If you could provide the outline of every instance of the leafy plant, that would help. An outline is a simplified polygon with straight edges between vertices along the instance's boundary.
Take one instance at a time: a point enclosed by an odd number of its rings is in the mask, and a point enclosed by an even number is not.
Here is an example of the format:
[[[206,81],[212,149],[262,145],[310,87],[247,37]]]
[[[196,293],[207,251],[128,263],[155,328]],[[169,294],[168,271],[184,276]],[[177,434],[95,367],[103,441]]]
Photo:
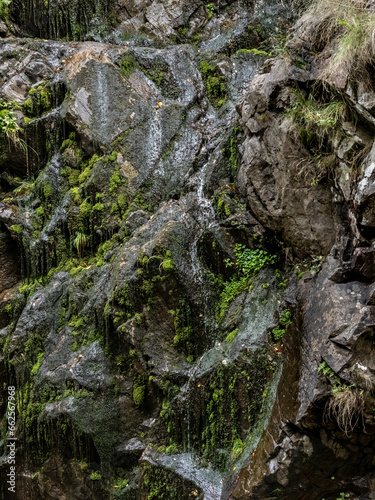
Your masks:
[[[258,249],[252,250],[241,244],[237,244],[234,250],[235,255],[237,260],[236,267],[247,277],[252,276],[261,270],[264,266],[269,265],[275,264],[276,260],[276,256],[270,255],[267,251]]]
[[[209,3],[208,5],[207,3],[208,16],[209,20],[214,14],[215,8],[213,4],[214,3]]]
[[[234,262],[227,258],[225,261],[227,267],[235,267],[238,273],[228,281],[224,282],[220,300],[217,309],[217,313],[218,319],[221,319],[227,310],[232,300],[245,290],[250,288],[252,279],[261,269],[267,265],[271,265],[276,263],[276,256],[268,253],[267,251],[258,249],[250,249],[241,244],[237,244],[234,249],[234,253],[237,260]]]
[[[288,310],[283,310],[280,316],[279,325],[272,330],[269,334],[271,338],[274,342],[276,342],[282,338],[285,332],[286,327],[292,323],[292,316],[290,311]]]
[[[10,148],[11,142],[15,147],[23,149],[25,151],[27,150],[27,146],[25,141],[20,138],[20,134],[23,130],[17,123],[15,115],[13,109],[13,103],[8,103],[0,99],[0,134],[4,136],[8,142]],[[1,10],[1,3],[0,8]]]
[[[319,365],[318,370],[318,371],[323,373],[323,375],[333,379],[337,380],[338,378],[336,374],[330,367],[326,361],[324,361]]]

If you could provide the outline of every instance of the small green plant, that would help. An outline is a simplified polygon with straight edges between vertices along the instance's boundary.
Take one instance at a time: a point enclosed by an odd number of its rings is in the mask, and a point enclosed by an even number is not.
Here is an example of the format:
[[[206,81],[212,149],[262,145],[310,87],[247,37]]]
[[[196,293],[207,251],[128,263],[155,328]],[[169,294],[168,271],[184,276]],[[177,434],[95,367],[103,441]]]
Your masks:
[[[271,339],[275,342],[276,342],[282,338],[285,332],[286,327],[292,323],[292,316],[290,311],[288,310],[283,310],[280,316],[279,323],[279,325],[272,330],[269,335]]]
[[[171,445],[166,448],[165,452],[167,455],[171,455],[175,453],[176,453],[177,449],[177,445],[176,443],[172,443]]]
[[[73,242],[74,247],[76,248],[78,253],[78,257],[81,258],[83,254],[83,251],[87,243],[87,236],[82,233],[78,232],[77,231],[76,236]]]
[[[86,471],[88,469],[89,465],[87,461],[86,460],[82,460],[79,464],[81,471]]]
[[[323,375],[329,378],[331,378],[339,382],[339,379],[335,372],[332,370],[326,361],[324,361],[319,365],[318,370],[318,371],[323,373]]]
[[[7,140],[10,148],[11,143],[16,147],[24,150],[25,151],[27,150],[27,146],[25,141],[19,137],[23,130],[22,130],[17,123],[15,115],[12,109],[13,107],[13,102],[9,103],[2,100],[0,100],[0,134]],[[1,3],[0,5],[0,12],[1,10]]]
[[[257,249],[252,250],[241,244],[236,244],[234,251],[236,258],[236,266],[239,271],[244,275],[248,277],[252,276],[259,272],[264,266],[275,264],[276,260],[276,256],[270,255],[267,251],[263,250]]]
[[[119,489],[117,490],[121,490],[128,486],[129,482],[129,480],[127,479],[120,479],[116,481],[115,487]]]
[[[317,274],[321,269],[323,264],[323,257],[321,256],[317,256],[319,257],[314,257],[310,259],[306,259],[295,266],[295,268],[293,272],[297,275],[298,279],[300,279],[307,273],[311,273],[309,274],[313,275]]]
[[[208,17],[209,19],[213,16],[215,11],[215,7],[214,7],[213,3],[208,3],[210,4],[207,4]]]
[[[102,479],[102,475],[97,471],[90,473],[90,479],[95,481],[100,480]]]
[[[264,267],[268,265],[272,265],[276,263],[276,256],[268,253],[267,251],[258,249],[250,249],[241,244],[237,244],[234,249],[234,253],[236,258],[235,263],[229,259],[225,259],[225,263],[227,267],[235,267],[236,271],[236,276],[232,277],[229,281],[224,282],[220,300],[217,309],[217,318],[221,319],[224,315],[233,299],[246,289],[250,289],[252,278]]]

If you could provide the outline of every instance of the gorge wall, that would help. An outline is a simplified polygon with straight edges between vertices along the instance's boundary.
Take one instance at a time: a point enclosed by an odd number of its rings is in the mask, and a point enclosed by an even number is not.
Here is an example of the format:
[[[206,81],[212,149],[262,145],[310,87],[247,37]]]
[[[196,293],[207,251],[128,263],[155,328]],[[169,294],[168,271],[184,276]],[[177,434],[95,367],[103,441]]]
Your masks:
[[[375,498],[374,452],[375,318],[375,85],[372,38],[375,15],[371,2],[347,0],[343,4],[263,0],[203,2],[137,0],[79,1],[1,0],[0,5],[0,250],[1,498],[24,500],[80,499],[175,500],[323,500]],[[7,489],[8,386],[16,391],[16,494]]]

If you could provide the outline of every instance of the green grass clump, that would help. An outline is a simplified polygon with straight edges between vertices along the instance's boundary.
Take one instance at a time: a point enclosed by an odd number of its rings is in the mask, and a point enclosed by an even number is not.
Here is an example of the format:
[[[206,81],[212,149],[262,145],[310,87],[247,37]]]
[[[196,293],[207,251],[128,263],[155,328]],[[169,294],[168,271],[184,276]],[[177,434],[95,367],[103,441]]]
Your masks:
[[[116,483],[115,487],[119,489],[120,490],[128,486],[129,482],[129,479],[120,479],[116,481]]]
[[[291,104],[286,114],[295,121],[309,128],[315,127],[319,129],[323,132],[327,129],[334,127],[345,117],[346,109],[346,105],[344,101],[335,101],[327,103],[322,103],[316,100],[311,93],[307,98],[300,93],[293,89],[290,89],[292,96]]]
[[[333,156],[330,140],[334,131],[341,128],[341,123],[345,121],[349,112],[349,109],[344,100],[337,99],[326,103],[318,101],[311,93],[306,97],[294,89],[289,89],[291,93],[291,102],[285,114],[296,123],[300,141],[310,151],[311,155],[299,163],[298,168],[299,168],[298,175],[309,181],[311,185],[315,185],[322,179],[328,177],[333,172],[336,162],[334,154]]]
[[[347,72],[349,77],[361,81],[365,80],[369,81],[371,77],[370,67],[373,59],[374,44],[373,37],[375,26],[375,14],[373,10],[366,7],[366,2],[361,0],[343,0],[339,2],[334,2],[327,0],[315,0],[312,4],[311,11],[314,16],[318,16],[321,20],[321,36],[328,44],[333,38],[337,42],[334,52],[322,69],[320,76],[322,80],[331,80],[341,71]]]

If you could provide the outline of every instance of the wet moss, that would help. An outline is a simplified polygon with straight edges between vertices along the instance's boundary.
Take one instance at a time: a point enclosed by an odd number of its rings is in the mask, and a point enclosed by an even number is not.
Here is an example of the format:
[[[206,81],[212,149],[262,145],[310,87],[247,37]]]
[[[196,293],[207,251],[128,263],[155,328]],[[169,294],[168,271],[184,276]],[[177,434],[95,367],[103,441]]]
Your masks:
[[[188,445],[204,458],[223,470],[227,468],[230,460],[235,461],[239,456],[240,449],[239,442],[244,443],[247,436],[254,427],[261,414],[265,398],[263,394],[274,373],[274,363],[269,361],[266,352],[260,350],[248,354],[231,365],[222,365],[203,379],[196,381],[190,388],[187,400],[180,398],[174,393],[168,393],[167,399],[163,401],[160,415],[167,428],[171,442],[182,446],[186,449]],[[194,412],[188,409],[194,406]]]
[[[184,500],[190,496],[197,499],[203,490],[198,489],[195,484],[190,481],[184,479],[172,471],[164,468],[145,465],[143,471],[143,488],[147,496],[147,500],[158,500],[162,498],[165,500]]]
[[[204,60],[200,62],[199,69],[201,73],[206,89],[209,100],[214,108],[217,109],[224,105],[228,98],[228,90],[226,84],[225,77],[221,75],[217,67]]]
[[[135,72],[138,66],[139,66],[135,59],[131,56],[126,56],[121,59],[120,64],[121,73],[122,73],[124,77],[128,78],[131,74]]]

